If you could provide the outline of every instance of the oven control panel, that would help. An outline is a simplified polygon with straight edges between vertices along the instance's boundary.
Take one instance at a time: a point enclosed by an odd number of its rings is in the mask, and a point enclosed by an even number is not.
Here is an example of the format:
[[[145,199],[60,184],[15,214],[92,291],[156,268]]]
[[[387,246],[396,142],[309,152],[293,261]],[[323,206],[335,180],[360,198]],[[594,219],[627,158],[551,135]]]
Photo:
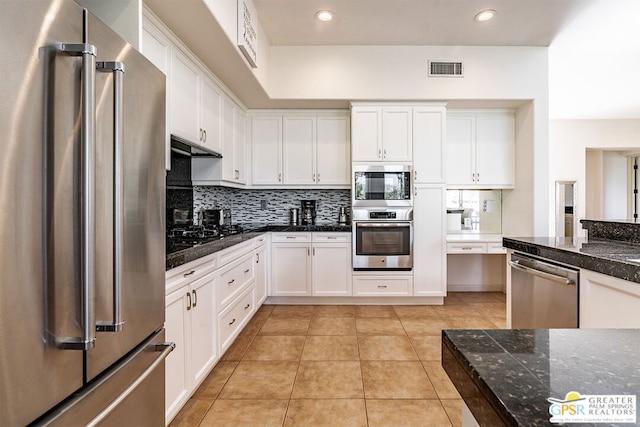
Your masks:
[[[397,217],[397,212],[393,211],[373,211],[369,212],[369,218],[372,219],[396,219]]]

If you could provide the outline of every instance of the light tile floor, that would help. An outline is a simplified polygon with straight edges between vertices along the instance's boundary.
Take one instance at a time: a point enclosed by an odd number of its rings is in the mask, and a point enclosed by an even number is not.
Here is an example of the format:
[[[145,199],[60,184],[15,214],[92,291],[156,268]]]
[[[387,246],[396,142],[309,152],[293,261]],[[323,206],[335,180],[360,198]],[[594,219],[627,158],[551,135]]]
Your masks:
[[[171,424],[171,427],[194,426],[332,426],[461,426],[461,398],[441,366],[441,329],[472,329],[505,328],[506,312],[505,294],[499,293],[449,293],[443,306],[262,306],[257,313]]]

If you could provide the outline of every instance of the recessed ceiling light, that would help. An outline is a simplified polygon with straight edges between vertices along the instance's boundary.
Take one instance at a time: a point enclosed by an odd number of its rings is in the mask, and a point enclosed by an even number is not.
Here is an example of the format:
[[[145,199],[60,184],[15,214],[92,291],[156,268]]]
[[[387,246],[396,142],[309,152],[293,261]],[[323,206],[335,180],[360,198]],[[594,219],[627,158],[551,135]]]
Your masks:
[[[477,22],[484,22],[490,20],[495,17],[497,13],[495,10],[491,9],[487,9],[482,11],[475,15],[474,20]]]
[[[319,10],[315,15],[315,17],[319,20],[324,21],[328,21],[332,20],[333,16],[333,12],[332,12],[328,10]]]

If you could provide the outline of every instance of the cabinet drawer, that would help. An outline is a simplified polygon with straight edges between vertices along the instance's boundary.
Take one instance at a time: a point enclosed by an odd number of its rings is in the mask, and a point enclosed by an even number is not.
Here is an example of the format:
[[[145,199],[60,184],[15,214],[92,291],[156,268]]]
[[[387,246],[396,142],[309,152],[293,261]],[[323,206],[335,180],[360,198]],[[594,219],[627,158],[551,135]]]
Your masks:
[[[227,309],[219,315],[218,329],[220,346],[220,355],[226,350],[248,321],[255,311],[255,286],[252,286]]]
[[[217,303],[218,311],[223,310],[235,297],[245,289],[247,285],[253,282],[255,278],[254,259],[252,252],[220,269],[219,274],[220,279],[217,286]]]
[[[354,295],[359,296],[412,296],[412,277],[380,277],[354,276],[353,281]]]
[[[506,254],[507,250],[500,242],[491,242],[486,244],[487,248],[487,253],[498,254]]]
[[[169,270],[165,272],[165,292],[167,294],[195,280],[216,269],[218,265],[218,261],[217,254],[213,254],[193,261],[175,268]]]
[[[254,239],[254,244],[255,248],[257,248],[263,246],[267,241],[268,235],[266,234],[264,234]]]
[[[447,253],[453,253],[451,254],[462,253],[486,253],[487,248],[486,243],[479,243],[463,242],[458,243],[447,243]]]
[[[255,238],[250,240],[234,245],[218,253],[219,260],[218,261],[218,266],[223,266],[233,261],[243,255],[252,251],[255,246]]]
[[[311,242],[311,232],[288,232],[284,233],[272,233],[272,242],[298,242],[302,243],[307,242]]]
[[[351,233],[337,232],[312,232],[312,238],[313,242],[351,242]]]

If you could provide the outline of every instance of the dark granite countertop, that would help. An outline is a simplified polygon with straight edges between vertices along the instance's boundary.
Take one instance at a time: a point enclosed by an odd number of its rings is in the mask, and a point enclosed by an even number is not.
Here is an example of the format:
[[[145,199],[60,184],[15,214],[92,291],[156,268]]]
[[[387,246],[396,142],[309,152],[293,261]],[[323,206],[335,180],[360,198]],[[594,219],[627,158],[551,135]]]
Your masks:
[[[524,330],[514,329],[510,330],[442,330],[442,365],[467,405],[480,425],[539,426],[557,425],[550,422],[550,398],[564,400],[568,392],[576,392],[582,395],[635,395],[640,399],[640,329],[556,329]],[[636,425],[640,422],[637,416]]]
[[[608,275],[633,282],[640,283],[640,243],[604,239],[532,237],[503,237],[503,247],[573,266],[586,269]]]
[[[166,254],[166,271],[171,269],[222,250],[251,239],[267,232],[351,232],[351,225],[327,224],[305,225],[278,225],[258,223],[244,223],[239,225],[243,228],[243,232],[221,238],[217,238],[207,242],[198,244],[196,243],[172,252]]]

